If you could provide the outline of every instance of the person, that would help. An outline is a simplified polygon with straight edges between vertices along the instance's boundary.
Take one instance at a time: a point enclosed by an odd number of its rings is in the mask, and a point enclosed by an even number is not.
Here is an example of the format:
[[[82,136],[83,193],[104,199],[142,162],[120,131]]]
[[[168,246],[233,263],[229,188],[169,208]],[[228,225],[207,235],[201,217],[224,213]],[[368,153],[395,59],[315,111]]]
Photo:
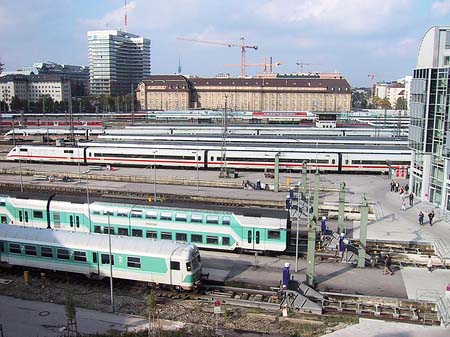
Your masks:
[[[431,227],[433,224],[432,222],[434,217],[434,212],[433,210],[428,213],[429,223]]]
[[[424,217],[424,213],[421,211],[420,210],[418,217],[419,225],[423,226],[421,225],[423,225]]]
[[[428,273],[431,273],[432,272],[433,264],[432,260],[431,255],[428,255],[428,259],[427,263]]]
[[[396,182],[395,185],[395,192],[399,192],[399,188],[400,186],[399,182]]]
[[[409,190],[409,186],[407,183],[405,186],[405,191],[407,194]]]
[[[402,197],[405,192],[403,185],[400,190],[400,194]]]
[[[414,195],[412,191],[409,195],[409,203],[412,208],[414,200]]]
[[[340,234],[339,241],[339,250],[341,254],[341,258],[343,261],[344,256],[345,248],[346,250],[345,238],[345,234],[343,232]]]
[[[395,186],[395,182],[392,180],[390,184],[390,191],[393,192],[394,192]]]
[[[401,210],[404,211],[406,211],[406,202],[404,198],[402,198]]]
[[[391,258],[389,254],[386,254],[385,258],[384,259],[384,263],[385,265],[383,274],[385,275],[390,273],[390,275],[392,275],[394,274],[391,268]]]

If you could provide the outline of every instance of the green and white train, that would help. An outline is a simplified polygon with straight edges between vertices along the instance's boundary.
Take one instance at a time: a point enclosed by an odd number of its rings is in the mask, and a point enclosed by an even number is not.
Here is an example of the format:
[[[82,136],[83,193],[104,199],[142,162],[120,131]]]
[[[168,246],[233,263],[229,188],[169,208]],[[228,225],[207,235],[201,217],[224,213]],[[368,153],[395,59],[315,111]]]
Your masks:
[[[63,231],[1,224],[0,229],[0,261],[7,264],[84,274],[90,277],[110,277],[110,259],[112,263],[112,276],[116,278],[133,280],[157,284],[162,284],[187,290],[191,290],[200,280],[202,266],[199,252],[197,247],[188,243],[166,242],[141,238],[111,236],[111,244],[108,236],[88,233]],[[111,247],[111,256],[108,252]]]
[[[76,197],[55,196],[30,198],[6,196],[0,196],[0,222],[32,227],[107,234],[111,229],[111,234],[192,243],[201,248],[229,251],[240,250],[271,252],[282,252],[286,250],[289,230],[288,226],[289,220],[287,211],[247,208],[232,209],[232,211],[154,206],[150,204],[127,204],[115,202],[96,201],[88,204]]]

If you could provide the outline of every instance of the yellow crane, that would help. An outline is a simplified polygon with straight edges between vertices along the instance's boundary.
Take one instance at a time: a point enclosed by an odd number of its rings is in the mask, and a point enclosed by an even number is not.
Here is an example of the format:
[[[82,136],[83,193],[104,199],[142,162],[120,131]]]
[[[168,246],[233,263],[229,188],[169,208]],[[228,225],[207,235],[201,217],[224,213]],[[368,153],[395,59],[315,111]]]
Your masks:
[[[231,47],[237,47],[241,48],[241,77],[245,77],[246,75],[246,70],[245,72],[246,64],[246,49],[251,49],[258,50],[258,46],[256,45],[247,45],[243,36],[240,40],[241,42],[240,44],[236,43],[231,43],[220,41],[214,41],[204,40],[192,38],[181,37],[177,37],[177,40],[189,41],[193,42],[209,44],[215,45],[219,45]]]
[[[267,64],[266,57],[264,59],[264,63],[249,64],[245,64],[245,67],[263,67],[263,73],[268,73],[267,68],[269,65],[269,73],[272,73],[273,67],[278,67],[282,65],[282,63],[280,62],[272,62],[272,57],[270,57],[270,62],[268,63]],[[224,66],[231,67],[242,66],[239,64],[227,64]]]

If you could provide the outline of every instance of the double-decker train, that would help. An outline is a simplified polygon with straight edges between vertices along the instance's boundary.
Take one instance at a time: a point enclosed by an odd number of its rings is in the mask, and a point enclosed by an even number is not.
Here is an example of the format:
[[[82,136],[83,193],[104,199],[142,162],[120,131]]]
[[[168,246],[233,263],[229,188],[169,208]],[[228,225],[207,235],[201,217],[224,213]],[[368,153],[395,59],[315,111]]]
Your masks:
[[[202,266],[199,252],[197,246],[186,243],[161,241],[139,238],[111,236],[78,232],[61,231],[38,228],[25,227],[2,224],[0,228],[0,261],[6,264],[77,273],[100,278],[110,276],[116,278],[168,285],[187,290],[191,290],[201,277]]]
[[[305,162],[310,169],[318,169],[323,172],[345,173],[350,172],[386,172],[390,169],[397,169],[406,170],[410,164],[411,152],[406,145],[402,146],[355,144],[305,144],[297,143],[280,145],[268,143],[245,144],[234,143],[223,148],[220,144],[208,142],[187,143],[183,142],[161,142],[156,143],[90,142],[80,143],[76,146],[66,146],[62,147],[23,145],[15,146],[6,156],[7,160],[35,162],[70,163],[74,164],[139,166],[186,167],[205,169],[215,169],[222,168],[226,164],[227,168],[257,170],[274,169],[278,160],[280,169],[301,170]]]
[[[273,252],[281,252],[286,249],[289,220],[288,211],[260,209],[234,208],[227,211],[220,209],[205,209],[166,207],[154,206],[147,203],[125,204],[114,202],[97,201],[89,204],[75,197],[51,196],[47,198],[38,197],[26,198],[20,197],[0,196],[0,222],[31,227],[57,229],[80,232],[102,233],[156,239],[167,241],[173,240],[192,243],[201,248],[228,251],[243,250]]]

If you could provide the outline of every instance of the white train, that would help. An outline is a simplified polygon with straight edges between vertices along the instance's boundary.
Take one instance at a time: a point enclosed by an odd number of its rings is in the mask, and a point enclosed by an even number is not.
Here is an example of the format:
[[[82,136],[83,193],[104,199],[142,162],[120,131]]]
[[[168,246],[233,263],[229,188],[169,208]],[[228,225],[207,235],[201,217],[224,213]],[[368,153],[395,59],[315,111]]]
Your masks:
[[[390,146],[340,145],[321,144],[316,146],[297,144],[287,147],[275,147],[269,144],[246,145],[242,146],[232,144],[226,148],[225,159],[227,168],[257,170],[274,169],[277,156],[280,169],[301,170],[305,161],[309,169],[317,168],[321,171],[341,173],[346,172],[387,172],[390,167],[394,169],[406,170],[410,164],[412,154],[408,148],[399,146],[395,147]],[[14,147],[6,156],[7,160],[34,162],[47,162],[98,165],[151,166],[182,167],[219,169],[225,164],[220,144],[178,144],[173,142],[165,144],[87,143],[81,143],[76,147],[63,147],[22,145]]]

